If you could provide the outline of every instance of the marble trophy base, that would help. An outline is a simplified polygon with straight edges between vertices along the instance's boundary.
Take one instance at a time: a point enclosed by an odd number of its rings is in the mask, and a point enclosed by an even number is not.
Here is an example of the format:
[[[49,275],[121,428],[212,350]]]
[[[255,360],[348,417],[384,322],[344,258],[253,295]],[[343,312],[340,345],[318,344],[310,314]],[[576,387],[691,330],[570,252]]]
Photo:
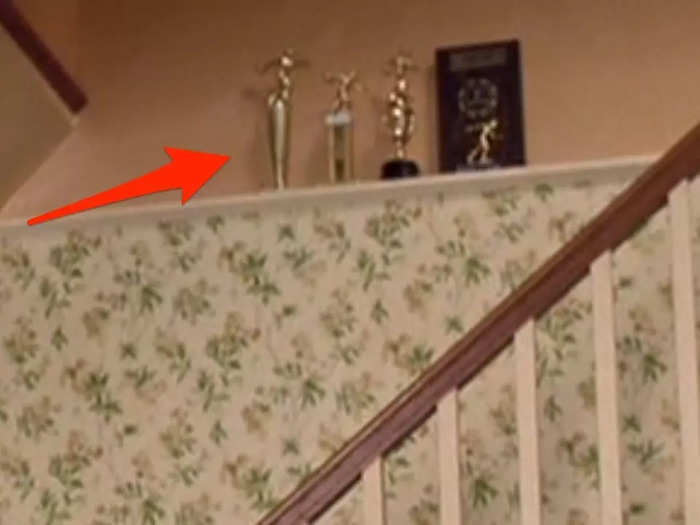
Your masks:
[[[414,161],[403,159],[392,159],[383,164],[382,169],[381,180],[387,180],[405,178],[418,176],[420,171],[418,165]]]

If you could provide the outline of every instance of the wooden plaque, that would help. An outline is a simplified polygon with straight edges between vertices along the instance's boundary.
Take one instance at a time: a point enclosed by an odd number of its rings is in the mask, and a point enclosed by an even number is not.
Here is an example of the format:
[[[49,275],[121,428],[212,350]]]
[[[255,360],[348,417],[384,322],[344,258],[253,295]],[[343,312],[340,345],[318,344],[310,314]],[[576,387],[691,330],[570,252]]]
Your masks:
[[[466,171],[525,164],[525,160],[519,44],[516,40],[483,44],[437,49],[436,54],[440,166],[440,172]]]

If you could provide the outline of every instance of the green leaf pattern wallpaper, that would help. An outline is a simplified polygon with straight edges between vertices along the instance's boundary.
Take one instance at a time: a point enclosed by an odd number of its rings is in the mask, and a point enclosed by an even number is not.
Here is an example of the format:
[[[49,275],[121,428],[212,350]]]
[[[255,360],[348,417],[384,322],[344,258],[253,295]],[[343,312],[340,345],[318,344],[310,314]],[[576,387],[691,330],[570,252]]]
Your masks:
[[[167,218],[139,217],[38,228],[0,230],[0,525],[196,525],[251,524],[274,506],[569,238],[623,188],[623,182],[565,184],[538,184],[487,192],[430,193],[393,200],[360,200],[211,212],[204,208]],[[682,523],[677,408],[669,284],[670,268],[667,216],[662,212],[615,254],[626,523],[630,524]],[[597,433],[592,342],[590,280],[585,280],[538,323],[538,401],[545,524],[598,525]],[[509,348],[460,394],[460,459],[465,513],[475,525],[519,523],[514,353]],[[389,524],[437,525],[439,521],[436,425],[432,418],[388,456],[385,471]],[[319,522],[336,525],[362,524],[359,487],[354,487]]]

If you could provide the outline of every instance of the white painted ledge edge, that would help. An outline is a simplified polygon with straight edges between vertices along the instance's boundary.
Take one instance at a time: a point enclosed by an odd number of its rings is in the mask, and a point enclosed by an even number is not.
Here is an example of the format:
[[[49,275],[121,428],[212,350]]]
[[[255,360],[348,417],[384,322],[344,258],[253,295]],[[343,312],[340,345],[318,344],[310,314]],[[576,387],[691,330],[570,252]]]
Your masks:
[[[210,215],[235,211],[267,211],[312,206],[327,206],[338,202],[347,203],[394,199],[402,199],[439,194],[450,196],[467,193],[475,193],[502,188],[545,183],[560,185],[583,183],[600,184],[630,180],[637,176],[657,159],[658,155],[646,155],[614,158],[608,160],[508,168],[480,172],[425,175],[416,178],[390,181],[359,181],[355,183],[289,189],[282,191],[267,191],[259,193],[234,195],[218,198],[199,198],[195,195],[184,207],[178,201],[161,204],[107,207],[76,214],[50,222],[29,227],[26,223],[27,218],[15,218],[0,220],[0,234],[20,233],[25,236],[55,228],[68,229],[80,226],[96,226],[103,222],[147,219],[154,216],[161,219],[205,213]],[[65,204],[86,196],[75,195]]]

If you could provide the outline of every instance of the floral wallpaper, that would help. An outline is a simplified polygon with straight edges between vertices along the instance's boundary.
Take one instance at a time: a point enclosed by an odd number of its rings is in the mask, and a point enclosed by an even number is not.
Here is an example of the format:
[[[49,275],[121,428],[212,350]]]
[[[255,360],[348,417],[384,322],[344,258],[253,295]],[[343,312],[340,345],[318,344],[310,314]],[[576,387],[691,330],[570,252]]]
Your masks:
[[[278,502],[581,227],[622,188],[622,183],[582,183],[571,185],[534,184],[480,194],[466,191],[443,195],[431,191],[408,199],[319,202],[307,207],[281,205],[213,212],[205,207],[165,218],[139,216],[111,221],[70,223],[46,228],[0,230],[0,525],[207,525],[254,522]],[[625,502],[629,524],[680,523],[678,437],[670,316],[656,305],[669,306],[666,217],[661,214],[615,255],[623,421]],[[537,324],[541,445],[545,524],[589,525],[598,524],[597,460],[589,281],[585,281]],[[512,348],[459,394],[464,514],[478,524],[518,523],[517,436]],[[438,524],[436,423],[432,418],[388,456],[385,470],[389,524]],[[359,486],[354,488],[318,521],[335,525],[362,524]]]

